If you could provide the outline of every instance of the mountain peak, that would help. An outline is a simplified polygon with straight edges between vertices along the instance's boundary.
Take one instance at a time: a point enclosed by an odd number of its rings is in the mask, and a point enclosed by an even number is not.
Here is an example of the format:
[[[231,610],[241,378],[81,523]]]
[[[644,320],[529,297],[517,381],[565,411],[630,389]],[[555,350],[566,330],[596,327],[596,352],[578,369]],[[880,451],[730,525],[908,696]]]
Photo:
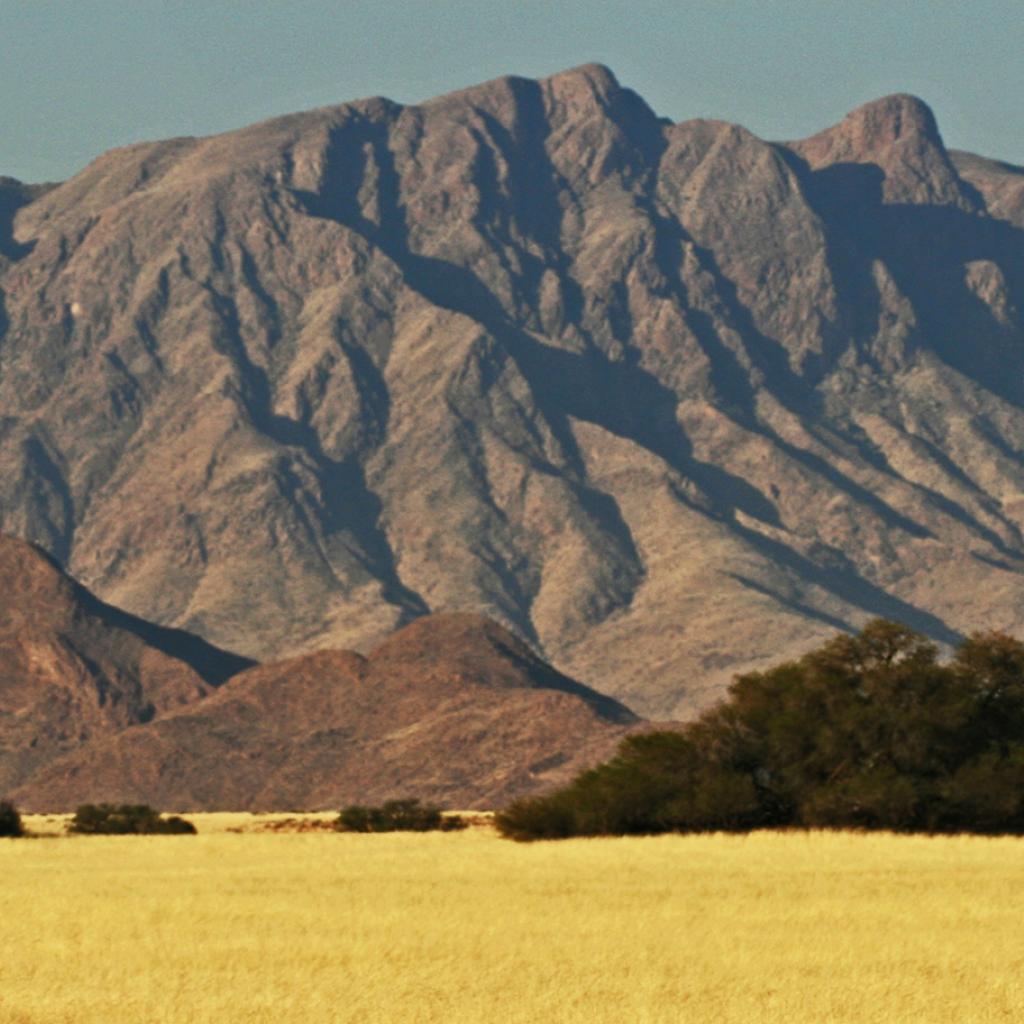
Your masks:
[[[468,100],[477,104],[499,96],[506,100],[523,86],[535,88],[539,85],[548,89],[556,96],[573,104],[595,99],[604,100],[622,90],[614,74],[605,66],[595,62],[558,72],[545,78],[534,80],[515,75],[506,75],[448,93],[427,101],[419,106],[434,108],[445,108],[453,102]]]
[[[543,80],[558,89],[584,89],[604,95],[618,90],[620,85],[614,73],[606,66],[600,63],[592,62],[562,71],[550,76]]]
[[[914,95],[902,93],[888,95],[860,106],[848,114],[841,123],[846,135],[857,139],[864,144],[875,146],[895,143],[922,136],[935,146],[944,147],[934,115],[928,104]]]
[[[874,164],[883,172],[882,195],[886,203],[950,205],[973,211],[977,204],[961,181],[948,155],[931,108],[922,100],[910,94],[896,93],[872,101],[853,110],[837,124],[808,138],[788,145],[815,170],[840,164]]]
[[[811,164],[828,163],[869,155],[896,144],[905,144],[912,141],[923,141],[944,151],[944,147],[933,112],[923,100],[910,94],[896,93],[866,103],[852,110],[838,123],[808,138],[792,144],[806,151]]]
[[[390,637],[370,655],[370,662],[379,668],[397,663],[414,668],[421,682],[439,675],[464,683],[473,682],[499,687],[514,688],[534,686],[570,693],[580,697],[603,717],[621,723],[636,722],[636,716],[625,706],[574,681],[549,667],[520,639],[498,623],[482,614],[470,612],[444,612],[424,616],[405,626]]]

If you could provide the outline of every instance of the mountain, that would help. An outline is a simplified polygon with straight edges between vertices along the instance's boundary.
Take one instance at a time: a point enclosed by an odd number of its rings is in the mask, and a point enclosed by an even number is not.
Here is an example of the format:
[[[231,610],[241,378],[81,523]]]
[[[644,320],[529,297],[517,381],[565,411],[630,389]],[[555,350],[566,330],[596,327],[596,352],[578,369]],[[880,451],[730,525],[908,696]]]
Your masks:
[[[24,541],[0,536],[0,789],[30,810],[64,810],[89,801],[141,802],[193,810],[320,808],[410,794],[451,806],[495,806],[521,794],[565,782],[577,772],[611,755],[624,734],[644,724],[627,708],[552,669],[518,638],[482,615],[428,614],[391,636],[367,657],[349,651],[322,651],[263,666],[219,650],[189,633],[155,626],[103,603],[64,573],[48,555]]]
[[[1024,168],[981,157],[960,151],[950,151],[950,157],[962,179],[978,190],[990,215],[1024,229]]]
[[[153,626],[98,601],[70,578],[44,553],[22,541],[0,536],[0,750],[0,794],[8,791],[57,758],[92,740],[147,721],[162,713],[206,698],[219,683],[252,664],[248,660],[222,652],[183,632]]]
[[[664,121],[606,69],[592,64],[539,81],[508,77],[413,107],[375,98],[294,115],[215,137],[146,143],[107,153],[69,181],[45,190],[0,182],[0,528],[37,543],[106,601],[264,662],[337,647],[367,650],[399,626],[432,612],[476,610],[514,629],[554,665],[649,716],[687,716],[716,698],[733,673],[775,662],[876,614],[902,620],[945,643],[976,627],[1024,627],[1024,329],[1024,229],[1019,168],[946,150],[931,110],[912,96],[886,96],[808,140],[774,144],[718,120]]]
[[[611,755],[621,738],[641,723],[629,710],[550,669],[513,635],[481,616],[462,614],[425,616],[394,635],[367,657],[345,651],[324,651],[240,672],[205,700],[170,711],[148,723],[101,737],[43,768],[12,794],[21,806],[35,810],[64,810],[87,801],[144,802],[160,807],[194,810],[248,809],[252,810],[319,809],[411,795],[456,808],[496,807],[515,797],[567,781],[578,772]]]

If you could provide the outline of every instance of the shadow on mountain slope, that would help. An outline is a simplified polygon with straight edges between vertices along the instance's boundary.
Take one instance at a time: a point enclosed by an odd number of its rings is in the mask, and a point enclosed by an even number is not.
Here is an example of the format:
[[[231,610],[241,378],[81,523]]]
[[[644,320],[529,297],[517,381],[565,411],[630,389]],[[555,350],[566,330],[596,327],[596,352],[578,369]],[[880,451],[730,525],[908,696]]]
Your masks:
[[[899,290],[909,299],[917,318],[917,334],[928,337],[930,346],[952,368],[1016,405],[1024,401],[1024,368],[1020,321],[1014,329],[997,324],[990,309],[970,290],[966,278],[967,264],[987,260],[997,265],[1004,277],[1009,303],[1018,313],[1024,309],[1024,231],[1005,221],[969,213],[954,207],[884,203],[883,196],[884,171],[874,164],[840,163],[814,171],[798,156],[781,146],[779,150],[802,180],[807,198],[827,228],[829,261],[851,333],[867,341],[877,332],[882,303],[872,273],[872,262],[879,259],[888,268]],[[1007,373],[1007,359],[1015,364],[1017,372]]]
[[[676,418],[677,395],[637,362],[637,352],[628,350],[626,358],[615,362],[594,347],[578,352],[546,344],[515,325],[497,297],[469,268],[411,251],[398,174],[388,143],[388,125],[366,121],[340,130],[328,149],[321,193],[297,193],[309,214],[338,222],[377,246],[402,270],[407,284],[435,305],[470,318],[485,328],[516,362],[556,436],[565,438],[565,416],[592,423],[653,453],[682,476],[692,481],[711,501],[716,515],[767,557],[863,611],[897,618],[950,644],[961,638],[940,619],[884,592],[851,569],[823,569],[785,545],[734,521],[734,510],[774,528],[781,525],[776,506],[743,478],[694,457],[691,443]],[[891,526],[920,539],[930,533],[812,453],[791,446],[753,420],[749,424],[812,473],[874,511]],[[796,403],[806,404],[807,386],[795,378],[780,347],[765,340],[761,353],[762,370]],[[358,206],[352,184],[362,180],[369,153],[377,168],[379,224],[366,220]],[[734,381],[732,392],[751,411],[753,395],[737,388],[743,371],[721,358],[716,361]],[[667,232],[661,223],[662,245],[679,246],[685,235],[677,227]],[[527,224],[548,219],[520,213]],[[859,176],[850,186],[863,190],[864,180]],[[732,311],[741,306],[732,289]],[[864,236],[877,242],[877,230]],[[722,356],[720,343],[710,353]],[[748,312],[743,324],[752,330]]]

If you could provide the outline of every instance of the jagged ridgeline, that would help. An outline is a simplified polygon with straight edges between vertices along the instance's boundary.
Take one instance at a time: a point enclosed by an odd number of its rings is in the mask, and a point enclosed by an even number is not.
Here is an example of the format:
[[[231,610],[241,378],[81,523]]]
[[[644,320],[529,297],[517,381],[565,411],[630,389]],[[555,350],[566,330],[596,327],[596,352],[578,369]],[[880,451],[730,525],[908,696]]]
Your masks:
[[[944,643],[972,629],[1024,626],[1022,307],[1024,300],[1024,171],[945,148],[929,108],[908,95],[872,102],[816,137],[780,145],[719,121],[666,122],[601,66],[588,66],[540,81],[506,78],[414,107],[375,98],[286,117],[220,136],[140,144],[105,154],[68,182],[46,190],[0,181],[0,528],[39,543],[105,601],[260,661],[335,646],[364,648],[425,611],[476,609],[509,624],[557,666],[648,715],[683,715],[714,700],[733,673],[776,662],[874,614],[903,621]]]

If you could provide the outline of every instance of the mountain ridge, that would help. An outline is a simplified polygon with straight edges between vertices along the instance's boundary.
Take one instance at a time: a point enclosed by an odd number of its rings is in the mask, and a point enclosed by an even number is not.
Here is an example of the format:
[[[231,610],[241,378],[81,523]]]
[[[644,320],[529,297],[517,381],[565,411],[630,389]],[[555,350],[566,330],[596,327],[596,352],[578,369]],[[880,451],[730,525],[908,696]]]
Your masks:
[[[0,498],[0,527],[37,541],[110,602],[264,660],[331,645],[364,649],[427,611],[474,607],[515,629],[557,666],[649,715],[688,715],[715,698],[734,672],[775,661],[877,614],[900,619],[947,643],[978,626],[1022,627],[1021,349],[1022,247],[1017,176],[980,159],[948,155],[928,107],[900,94],[860,107],[836,126],[796,143],[769,143],[724,121],[665,122],[603,67],[590,65],[539,81],[509,77],[410,107],[375,98],[288,116],[207,139],[140,144],[102,156],[74,178],[17,209],[10,237],[20,256],[0,269],[0,398],[7,413],[0,435],[0,463],[10,484]]]

